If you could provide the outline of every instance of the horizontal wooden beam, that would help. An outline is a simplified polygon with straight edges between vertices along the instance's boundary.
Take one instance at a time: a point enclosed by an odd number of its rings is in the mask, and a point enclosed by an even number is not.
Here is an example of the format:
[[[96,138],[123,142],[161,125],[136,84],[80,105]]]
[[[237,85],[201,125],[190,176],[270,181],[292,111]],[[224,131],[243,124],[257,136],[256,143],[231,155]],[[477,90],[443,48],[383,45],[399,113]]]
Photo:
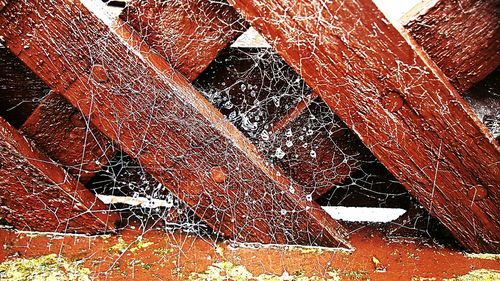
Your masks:
[[[500,2],[496,0],[426,0],[419,4],[400,20],[401,24],[408,30],[415,40],[440,68],[459,92],[463,93],[473,85],[483,79],[500,65],[500,17],[499,10]]]
[[[123,22],[115,22],[112,30],[78,2],[61,0],[57,1],[11,1],[0,13],[1,34],[8,48],[22,60],[55,91],[61,94],[76,107],[80,109],[97,128],[116,143],[128,154],[137,159],[151,175],[186,203],[217,232],[240,241],[310,244],[336,247],[349,245],[344,239],[345,231],[315,203],[307,201],[299,187],[266,165],[265,161],[256,153],[253,145],[197,92],[183,76],[178,73]]]
[[[284,2],[276,0],[255,1],[229,0],[259,32],[272,42],[280,55],[291,65],[349,127],[354,130],[373,153],[420,202],[432,215],[437,217],[455,236],[465,246],[474,251],[485,251],[498,252],[500,243],[499,201],[500,157],[499,146],[438,68],[411,38],[408,34],[398,32],[385,18],[372,2],[367,0],[322,2],[318,1],[304,1]]]
[[[114,230],[119,217],[116,213],[107,213],[107,207],[88,190],[49,158],[38,151],[14,128],[2,118],[0,120],[0,216],[19,230],[57,232],[100,233]]]

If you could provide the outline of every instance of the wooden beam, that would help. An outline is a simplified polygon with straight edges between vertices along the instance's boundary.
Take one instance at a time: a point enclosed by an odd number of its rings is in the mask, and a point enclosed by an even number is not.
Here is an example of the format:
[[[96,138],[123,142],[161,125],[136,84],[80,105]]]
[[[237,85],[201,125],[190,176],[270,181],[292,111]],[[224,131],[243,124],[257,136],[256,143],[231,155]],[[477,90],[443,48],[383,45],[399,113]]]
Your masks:
[[[151,0],[149,1],[132,1],[120,16],[133,26],[152,46],[156,46],[169,62],[173,63],[177,70],[191,80],[195,79],[227,44],[246,29],[246,25],[239,15],[229,5],[217,4],[208,4],[204,1],[185,0],[168,2]],[[109,160],[115,152],[112,142],[87,122],[80,112],[64,99],[52,94],[38,107],[22,126],[23,132],[32,139],[38,148],[62,165],[68,168],[69,172],[76,177],[83,183],[87,183]]]
[[[278,147],[283,151],[281,158],[275,157],[274,161],[286,172],[284,173],[303,185],[305,192],[311,195],[314,200],[342,184],[357,171],[361,169],[364,164],[375,161],[369,150],[365,148],[359,139],[331,110],[321,99],[317,98],[309,107],[292,122],[272,136],[272,148],[268,154],[273,154]]]
[[[283,57],[362,140],[373,153],[420,202],[432,215],[437,217],[455,236],[464,246],[474,251],[499,252],[500,239],[499,200],[500,159],[499,146],[458,93],[449,83],[442,73],[411,38],[408,34],[398,32],[385,18],[372,2],[367,0],[322,2],[318,1],[304,1],[284,2],[276,0],[255,1],[229,0],[252,25],[266,37]]]
[[[40,104],[21,127],[21,131],[31,139],[39,149],[63,166],[76,178],[83,183],[87,183],[109,160],[115,152],[113,143],[90,123],[84,117],[80,111],[74,107],[61,96],[52,92]]]
[[[500,65],[500,16],[499,11],[500,1],[496,0],[426,0],[417,6],[401,19],[401,24],[408,30],[415,40],[440,68],[459,92],[463,93],[473,85],[483,79]]]
[[[406,15],[418,28],[408,26],[410,32],[425,46],[433,46],[427,50],[435,60],[440,68],[444,69],[450,81],[462,91],[466,90],[474,83],[492,71],[499,63],[500,59],[484,60],[485,56],[478,59],[482,47],[486,45],[486,53],[491,54],[494,58],[498,57],[498,27],[498,23],[493,16],[495,9],[491,7],[493,1],[487,4],[481,1],[427,1],[426,5],[434,9],[419,7],[414,10],[424,14],[417,18],[414,11]],[[318,165],[299,165],[300,161],[311,162],[308,152],[293,160],[299,163],[291,165],[299,168],[289,172],[290,177],[306,186],[315,186],[314,182],[320,181],[326,184],[319,184],[322,188],[308,188],[308,190],[314,190],[313,197],[318,197],[332,189],[350,175],[344,171],[326,174],[317,173]],[[334,165],[323,165],[323,169],[327,171],[331,167],[337,167],[344,162],[342,155],[349,151],[348,155],[354,155],[349,161],[354,159],[360,163],[365,159],[361,150],[354,154],[351,152],[356,150],[356,145],[350,145],[343,136],[341,139],[324,140],[320,141],[326,152],[328,145],[334,153],[324,153],[322,163],[330,163]],[[460,7],[465,8],[474,8],[474,13],[484,15],[478,26],[470,20],[463,26],[467,26],[462,36],[447,35],[443,37],[441,33],[445,31],[449,33],[460,31],[462,25],[458,24],[453,16],[447,17],[447,11],[453,8],[455,13],[460,12]],[[272,132],[296,126],[296,120],[311,101],[311,97],[307,97],[294,107],[280,120],[272,125]],[[473,37],[482,36],[480,30],[485,31],[487,36],[479,38],[481,43],[473,46],[463,46],[470,42],[478,40],[467,40]],[[286,164],[291,159],[285,159],[279,163],[286,170],[292,166]],[[358,171],[357,166],[346,167],[353,172]],[[469,16],[466,12],[467,16],[460,16],[460,22],[465,21]],[[470,80],[464,84],[463,79],[458,77],[460,75]],[[426,20],[426,24],[415,24],[419,20]],[[400,24],[408,23],[408,19],[402,18]],[[348,150],[339,153],[335,152],[339,148]],[[434,45],[425,43],[434,39]],[[435,9],[439,11],[438,16],[434,15]],[[153,33],[157,32],[152,24]],[[314,136],[315,140],[323,136]],[[311,96],[317,96],[314,91]],[[475,109],[477,104],[471,104]],[[472,47],[472,53],[468,53]]]
[[[114,230],[114,224],[119,218],[117,213],[107,213],[107,207],[82,185],[70,176],[60,167],[47,157],[32,147],[30,143],[14,128],[2,118],[0,120],[0,216],[19,230],[57,232],[100,233]]]
[[[308,202],[298,186],[267,166],[265,161],[256,153],[253,145],[197,92],[183,76],[178,73],[160,56],[151,49],[124,22],[115,22],[112,30],[99,20],[79,2],[61,1],[10,1],[0,14],[1,35],[7,47],[22,60],[55,91],[60,93],[76,107],[80,108],[97,128],[116,143],[128,154],[138,160],[150,174],[187,204],[217,232],[240,241],[310,244],[336,247],[349,245],[344,239],[345,231],[314,202]]]
[[[373,162],[374,158],[358,139],[328,107],[311,90],[294,70],[289,67],[274,50],[250,48],[226,48],[206,69],[196,80],[194,84],[238,129],[244,133],[275,166],[282,168],[281,172],[303,186],[305,192],[315,198],[341,183],[368,158]],[[304,102],[304,98],[309,100]]]
[[[143,39],[152,49],[156,50],[167,59],[171,66],[183,74],[190,80],[194,80],[215,58],[219,52],[246,30],[248,25],[232,7],[223,1],[187,0],[176,1],[149,0],[145,1],[131,1],[120,17],[138,32]]]

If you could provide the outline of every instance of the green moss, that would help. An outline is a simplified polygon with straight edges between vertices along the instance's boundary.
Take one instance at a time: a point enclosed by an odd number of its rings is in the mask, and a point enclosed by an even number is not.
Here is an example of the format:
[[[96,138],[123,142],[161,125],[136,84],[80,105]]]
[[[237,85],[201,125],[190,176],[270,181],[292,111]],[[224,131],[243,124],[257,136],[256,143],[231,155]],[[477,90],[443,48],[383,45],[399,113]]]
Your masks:
[[[336,272],[328,272],[330,279],[314,276],[310,277],[304,276],[302,271],[298,271],[293,274],[293,276],[287,276],[283,275],[281,276],[270,274],[263,274],[256,276],[249,272],[245,266],[241,265],[236,265],[228,261],[224,261],[215,263],[208,267],[207,270],[201,273],[192,273],[187,280],[192,281],[199,281],[206,280],[219,281],[226,280],[245,281],[249,280],[264,281],[281,281],[285,280],[304,281],[337,281],[341,279]]]
[[[496,270],[492,270],[480,269],[478,270],[474,270],[465,275],[454,278],[449,279],[445,279],[443,280],[452,281],[495,281],[500,280],[500,271]]]
[[[0,264],[0,280],[14,280],[18,281],[25,280],[32,280],[36,281],[40,280],[74,280],[83,281],[90,280],[89,276],[90,270],[81,266],[78,262],[72,262],[55,254],[51,254],[49,255],[41,256],[36,258],[28,259],[20,258],[6,261]]]

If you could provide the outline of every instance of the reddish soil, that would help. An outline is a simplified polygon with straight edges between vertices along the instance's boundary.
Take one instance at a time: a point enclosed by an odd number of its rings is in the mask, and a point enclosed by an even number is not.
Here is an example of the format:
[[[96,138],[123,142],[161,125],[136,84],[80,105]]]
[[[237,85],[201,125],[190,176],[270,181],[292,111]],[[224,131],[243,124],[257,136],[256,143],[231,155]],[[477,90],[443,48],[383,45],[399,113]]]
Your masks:
[[[409,280],[413,277],[433,277],[437,280],[462,275],[476,269],[491,269],[500,270],[500,261],[474,258],[469,258],[459,251],[433,244],[428,244],[421,240],[390,242],[383,238],[383,234],[375,228],[365,227],[351,234],[350,240],[357,250],[351,252],[314,249],[277,247],[273,248],[233,248],[225,242],[214,242],[213,238],[208,237],[202,238],[177,232],[167,233],[159,230],[141,231],[128,227],[119,235],[92,237],[30,235],[4,229],[0,230],[0,262],[17,257],[29,258],[55,253],[73,261],[82,260],[83,266],[89,268],[95,280],[127,280],[131,279],[142,280],[186,280],[192,272],[204,272],[210,264],[220,261],[227,261],[244,266],[255,276],[265,273],[270,274],[282,275],[285,269],[290,275],[300,271],[306,276],[328,277],[326,272],[336,270],[344,280]],[[379,267],[386,267],[386,272],[375,272],[374,256],[382,263]],[[135,241],[143,234],[142,246]]]

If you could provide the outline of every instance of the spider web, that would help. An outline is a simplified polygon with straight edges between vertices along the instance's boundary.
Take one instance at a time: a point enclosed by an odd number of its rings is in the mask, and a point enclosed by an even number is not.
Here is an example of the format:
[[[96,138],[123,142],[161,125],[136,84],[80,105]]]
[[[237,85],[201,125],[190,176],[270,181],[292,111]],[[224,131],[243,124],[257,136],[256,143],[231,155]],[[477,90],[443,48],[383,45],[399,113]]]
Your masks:
[[[452,243],[446,230],[419,205],[352,132],[282,59],[273,49],[267,46],[262,47],[230,45],[222,50],[207,68],[200,74],[193,84],[213,106],[219,110],[257,149],[268,165],[303,188],[308,200],[313,200],[325,207],[362,207],[404,209],[406,214],[387,223],[342,221],[350,231],[357,231],[371,225],[379,226],[386,237],[409,239],[419,238],[436,239],[441,243]],[[86,183],[87,187],[109,206],[111,212],[119,213],[121,217],[121,230],[136,226],[138,238],[151,231],[163,231],[177,237],[178,233],[193,235],[211,244],[216,250],[222,236],[196,215],[196,206],[187,206],[151,175],[131,156],[111,145],[101,148],[103,162],[107,163]],[[474,107],[480,117],[497,138],[499,134],[499,112],[486,105],[483,98],[472,89],[466,98]],[[7,107],[2,115],[13,124],[20,125],[23,116],[11,117],[8,113],[16,109],[22,112],[31,111],[36,107],[21,109],[23,104],[37,105],[47,93],[47,88],[37,86],[33,100],[26,100]],[[111,7],[106,16],[117,16],[124,5],[119,1],[103,1]],[[86,136],[92,138],[99,133],[89,123],[85,123]],[[80,166],[65,167],[77,175],[87,173],[81,168],[85,163]],[[112,267],[116,265],[130,246],[113,258]],[[489,92],[496,92],[497,83],[487,79]],[[498,102],[498,94],[492,93],[489,104]],[[36,80],[27,69],[25,79]],[[180,247],[189,240],[178,240]],[[292,114],[293,110],[302,105],[302,109]],[[222,157],[229,157],[227,152],[221,152]],[[193,148],[192,153],[196,153],[198,148]],[[272,194],[278,200],[280,195]],[[36,88],[29,83],[28,88]],[[8,79],[1,85],[7,85]],[[375,208],[368,212],[376,212]]]

